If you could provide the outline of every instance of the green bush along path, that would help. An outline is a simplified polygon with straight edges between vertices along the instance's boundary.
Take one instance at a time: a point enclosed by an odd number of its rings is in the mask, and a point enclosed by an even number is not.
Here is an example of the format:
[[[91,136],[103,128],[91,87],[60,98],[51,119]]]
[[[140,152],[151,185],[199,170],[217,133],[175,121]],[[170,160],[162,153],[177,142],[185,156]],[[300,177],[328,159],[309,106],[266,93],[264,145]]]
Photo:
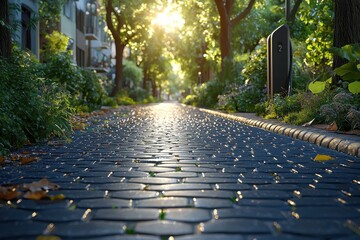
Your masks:
[[[217,116],[201,110],[172,103],[163,103],[141,106],[122,107],[100,116],[84,131],[76,131],[70,143],[26,147],[20,150],[41,154],[41,160],[17,167],[14,162],[0,166],[0,182],[3,188],[11,186],[18,190],[20,185],[31,189],[30,183],[46,178],[50,183],[40,186],[40,192],[49,188],[48,198],[44,200],[31,200],[24,196],[19,196],[13,200],[0,200],[0,239],[170,239],[319,239],[358,239],[360,214],[359,159],[355,157],[313,144],[277,134]],[[333,160],[320,162],[312,160],[319,154],[330,156]]]

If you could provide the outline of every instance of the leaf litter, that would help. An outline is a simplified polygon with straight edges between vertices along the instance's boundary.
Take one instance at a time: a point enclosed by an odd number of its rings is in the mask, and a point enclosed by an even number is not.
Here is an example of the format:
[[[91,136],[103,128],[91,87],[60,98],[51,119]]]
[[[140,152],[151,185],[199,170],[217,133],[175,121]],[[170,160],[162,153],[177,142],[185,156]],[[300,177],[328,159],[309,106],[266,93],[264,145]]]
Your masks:
[[[20,199],[39,200],[46,199],[54,201],[57,200],[62,200],[66,198],[64,194],[50,195],[49,191],[53,190],[57,190],[61,187],[57,184],[50,182],[48,179],[44,178],[43,179],[31,183],[27,183],[16,185],[0,186],[0,200],[9,200]]]

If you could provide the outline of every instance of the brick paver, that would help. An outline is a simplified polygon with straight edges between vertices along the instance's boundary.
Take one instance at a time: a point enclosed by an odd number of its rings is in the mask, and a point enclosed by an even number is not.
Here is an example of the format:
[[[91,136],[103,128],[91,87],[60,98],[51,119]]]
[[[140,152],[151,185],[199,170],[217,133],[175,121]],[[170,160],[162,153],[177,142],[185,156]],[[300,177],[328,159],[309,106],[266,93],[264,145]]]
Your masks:
[[[35,239],[40,236],[57,236],[61,239],[97,239],[101,240],[120,239],[238,239],[242,240],[259,239],[360,239],[360,205],[360,162],[358,158],[302,141],[252,127],[193,108],[170,103],[154,104],[155,105],[120,108],[98,118],[86,131],[76,131],[70,143],[26,147],[25,151],[42,153],[39,162],[21,166],[10,164],[0,167],[0,185],[12,185],[37,181],[45,177],[61,187],[57,190],[48,192],[53,195],[64,194],[65,200],[25,200],[0,201],[0,239]],[[275,126],[273,131],[301,135],[301,139],[315,139],[316,133],[297,131]],[[335,160],[324,162],[312,161],[317,154],[331,155]],[[331,136],[321,142],[339,146]]]

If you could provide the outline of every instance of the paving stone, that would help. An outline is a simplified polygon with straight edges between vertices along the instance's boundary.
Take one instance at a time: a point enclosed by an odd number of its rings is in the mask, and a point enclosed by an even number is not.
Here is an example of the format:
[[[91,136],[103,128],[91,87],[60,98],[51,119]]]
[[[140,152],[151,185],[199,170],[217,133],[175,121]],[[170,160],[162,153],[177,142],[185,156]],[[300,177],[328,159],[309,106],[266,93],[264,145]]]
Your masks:
[[[288,203],[293,206],[333,206],[338,205],[338,202],[336,198],[332,198],[314,197],[302,197],[300,198],[293,198],[288,200]]]
[[[231,234],[197,234],[195,235],[190,235],[177,237],[176,240],[226,240],[246,240],[246,238],[241,235]]]
[[[45,200],[31,201],[33,200],[21,200],[20,202],[16,204],[17,207],[23,209],[34,210],[55,209],[66,209],[71,206],[71,204],[74,202],[66,200],[65,201],[61,200],[57,201]]]
[[[189,234],[191,234],[194,232],[194,228],[192,225],[184,223],[169,221],[162,221],[158,220],[160,221],[141,222],[137,223],[135,228],[135,232],[137,233],[144,234],[149,234],[153,235],[168,236],[168,235],[173,236]]]
[[[175,168],[171,168],[157,167],[138,167],[140,168],[136,169],[137,171],[146,172],[152,172],[156,173],[167,172],[172,172],[176,169]]]
[[[288,209],[289,207],[286,201],[277,200],[257,199],[240,199],[238,204],[241,206],[253,206],[270,207],[283,208]]]
[[[340,206],[322,207],[319,206],[315,207],[297,207],[295,211],[298,214],[300,218],[305,219],[345,219],[360,218],[360,212],[355,208]]]
[[[76,205],[77,207],[82,208],[89,208],[93,209],[104,208],[126,208],[131,206],[131,204],[129,200],[115,199],[104,198],[102,199],[87,199],[79,201]]]
[[[130,190],[140,190],[144,189],[145,185],[144,184],[136,183],[110,183],[108,184],[96,184],[98,185],[93,184],[92,187],[93,188],[97,190],[107,190],[111,191]]]
[[[211,185],[209,184],[205,184],[187,183],[179,183],[177,184],[173,184],[157,185],[153,185],[148,187],[147,189],[149,190],[160,191],[179,190],[203,190],[212,189]]]
[[[103,209],[97,210],[95,214],[94,215],[93,219],[100,220],[112,220],[116,221],[120,220],[125,221],[136,221],[157,220],[159,219],[160,211],[159,209],[139,209],[135,208],[133,209]]]
[[[148,177],[149,175],[149,173],[148,172],[132,171],[129,171],[125,172],[115,172],[111,175],[114,177],[122,177],[120,178],[124,177],[128,178],[141,177]]]
[[[209,114],[204,110],[165,103],[147,106],[121,107],[106,115],[98,116],[99,122],[88,131],[74,133],[73,142],[58,146],[41,147],[48,153],[39,162],[20,167],[6,166],[0,169],[0,182],[12,184],[28,183],[46,177],[63,187],[49,194],[64,193],[69,200],[55,201],[37,201],[21,200],[12,203],[17,206],[11,218],[4,210],[8,207],[0,202],[0,224],[11,222],[24,223],[24,229],[35,223],[55,223],[55,229],[64,228],[62,239],[104,240],[115,239],[160,239],[174,235],[175,239],[297,239],[332,239],[357,237],[346,221],[350,219],[355,227],[359,225],[360,189],[359,180],[360,161],[355,157],[275,134]],[[293,129],[290,133],[320,144],[327,137]],[[268,124],[253,120],[245,120],[253,124],[267,125],[269,129],[287,134],[291,131],[274,123]],[[335,157],[334,161],[323,163],[311,161],[316,154],[326,154]],[[25,229],[25,235],[11,235],[5,239],[34,240],[38,234],[33,233],[27,234]],[[351,150],[343,140],[337,145],[338,151]],[[135,230],[136,235],[124,234],[125,221],[129,230]],[[202,233],[196,224],[203,221],[206,231]],[[101,234],[98,229],[108,228]],[[143,226],[147,227],[147,232],[142,232]],[[336,145],[333,139],[328,145]],[[282,232],[278,232],[278,226],[282,228]],[[84,214],[87,209],[93,209]]]
[[[111,198],[130,199],[136,200],[139,199],[143,199],[154,198],[159,197],[159,192],[153,191],[142,191],[134,190],[131,190],[127,191],[123,191],[111,192]]]
[[[199,198],[203,197],[208,198],[225,198],[229,199],[237,195],[234,192],[230,191],[226,191],[218,190],[220,191],[206,190],[185,190],[183,191],[164,191],[163,194],[164,196],[169,197],[194,197]]]
[[[198,177],[196,178],[187,178],[183,181],[186,183],[207,183],[211,184],[220,183],[229,183],[236,182],[236,179],[228,178],[214,178],[202,177]]]
[[[105,191],[99,191],[81,190],[58,190],[60,191],[56,191],[50,192],[54,195],[59,194],[63,194],[68,199],[88,199],[103,198],[106,196]]]
[[[253,187],[247,184],[233,183],[220,183],[215,185],[216,189],[221,190],[229,190],[233,191],[244,190],[248,190],[252,188]]]
[[[230,233],[251,234],[261,234],[270,233],[270,228],[263,222],[257,220],[245,219],[219,219],[217,220],[212,220],[208,222],[199,224],[198,228],[200,232],[207,233]]]
[[[258,185],[256,186],[258,190],[269,190],[286,191],[291,191],[291,192],[295,190],[299,189],[299,186],[294,184],[283,184],[277,183],[279,184],[274,184]]]
[[[89,222],[70,223],[58,224],[55,225],[55,231],[52,233],[57,236],[69,238],[88,237],[86,238],[101,236],[114,235],[119,234],[123,234],[125,229],[125,224],[120,222],[110,222],[93,221]]]
[[[226,218],[246,218],[259,219],[280,220],[285,219],[286,214],[280,210],[278,209],[259,207],[250,207],[243,206],[233,209],[220,209],[214,210],[214,215],[218,217],[219,219]]]
[[[31,237],[33,238],[39,235],[43,234],[48,225],[47,223],[27,222],[12,222],[2,223],[1,221],[0,226],[0,239],[19,239],[23,237]]]
[[[173,197],[165,197],[167,198],[148,199],[142,200],[138,200],[134,201],[134,205],[139,208],[171,208],[178,207],[176,208],[183,207],[189,207],[191,206],[189,201],[187,198]]]
[[[178,182],[178,179],[174,178],[169,178],[151,177],[148,177],[144,178],[131,178],[127,181],[133,183],[150,184],[156,184],[160,185],[165,184],[173,184]]]
[[[103,177],[101,178],[85,178],[80,180],[81,183],[92,184],[106,184],[115,183],[113,184],[119,183],[121,179],[118,177]]]
[[[294,194],[297,196],[306,197],[337,197],[341,196],[341,192],[339,191],[330,190],[324,189],[301,189],[303,190],[295,191],[294,190]]]
[[[302,236],[288,235],[284,234],[278,235],[278,234],[276,235],[264,235],[250,236],[249,235],[248,240],[315,240],[319,238],[315,238]]]
[[[229,197],[229,199],[222,199],[204,198],[196,198],[195,200],[194,198],[194,203],[195,207],[200,208],[212,209],[217,208],[228,208],[233,207],[234,204]]]
[[[196,223],[203,222],[211,220],[212,216],[210,212],[210,211],[202,209],[190,208],[183,208],[179,209],[169,209],[165,210],[165,220],[177,221],[181,222]]]
[[[84,216],[85,219],[86,215],[85,217],[84,215],[86,211],[77,209],[71,210],[55,209],[51,209],[49,210],[45,210],[39,211],[35,217],[34,216],[34,220],[38,221],[51,222],[55,223],[58,222],[66,222],[77,221],[81,221]]]
[[[239,194],[245,199],[287,199],[293,196],[292,195],[292,194],[284,191],[268,190],[258,190],[248,191],[244,190],[246,191],[240,191]]]
[[[103,237],[89,238],[76,238],[76,240],[161,240],[161,238],[156,236],[152,236],[135,234],[130,234],[128,235],[116,235]]]
[[[292,219],[290,220],[282,221],[278,223],[282,232],[286,233],[302,235],[306,236],[323,237],[331,237],[333,238],[337,236],[348,235],[350,234],[350,230],[345,227],[343,223],[338,221],[332,220],[320,219],[322,220],[306,219]]]
[[[17,221],[26,221],[31,219],[32,217],[33,211],[29,211],[13,208],[8,208],[0,207],[0,222]]]
[[[165,172],[156,174],[157,177],[161,177],[166,178],[166,177],[173,178],[185,178],[198,177],[198,174],[194,172],[186,172],[180,171],[182,172]]]

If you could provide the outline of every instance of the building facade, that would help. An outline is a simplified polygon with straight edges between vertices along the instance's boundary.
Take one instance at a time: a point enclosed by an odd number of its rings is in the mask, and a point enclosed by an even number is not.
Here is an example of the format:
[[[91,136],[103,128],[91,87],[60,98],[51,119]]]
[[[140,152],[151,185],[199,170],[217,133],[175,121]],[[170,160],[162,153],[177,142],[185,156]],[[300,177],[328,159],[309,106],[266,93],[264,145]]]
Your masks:
[[[39,57],[39,24],[37,21],[37,17],[39,9],[38,0],[9,0],[10,12],[10,23],[14,26],[16,26],[12,35],[13,39],[22,50],[29,50],[37,57]]]
[[[111,47],[111,39],[109,35],[106,31],[106,22],[99,13],[99,4],[98,0],[67,0],[61,10],[59,23],[56,30],[66,35],[69,39],[68,45],[67,49],[72,52],[72,59],[78,66],[92,69],[98,72],[109,72],[110,68],[111,54],[110,45]],[[37,19],[39,8],[39,0],[8,0],[12,10],[10,17],[12,24],[18,26],[13,33],[13,40],[24,50],[30,50],[38,59],[42,48],[43,41],[40,41],[40,25]]]

